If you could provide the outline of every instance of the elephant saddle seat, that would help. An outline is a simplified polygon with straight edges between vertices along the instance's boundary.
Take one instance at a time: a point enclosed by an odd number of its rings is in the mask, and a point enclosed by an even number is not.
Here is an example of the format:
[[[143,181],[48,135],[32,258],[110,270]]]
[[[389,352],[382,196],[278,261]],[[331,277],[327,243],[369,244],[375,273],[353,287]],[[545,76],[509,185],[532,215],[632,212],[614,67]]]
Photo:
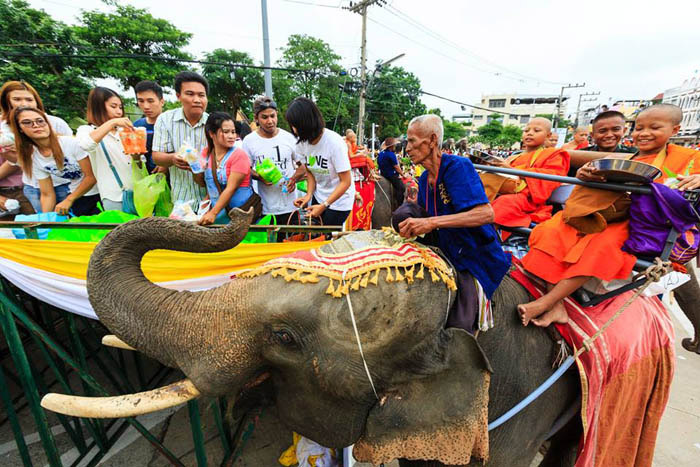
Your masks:
[[[660,419],[668,401],[674,369],[674,331],[669,313],[657,297],[640,296],[592,342],[587,343],[589,350],[581,355],[577,362],[581,381],[583,437],[580,444],[576,466],[651,466]],[[557,324],[557,329],[574,350],[581,348],[633,295],[635,291],[628,291],[594,306],[584,308],[570,298],[564,299],[569,318],[568,324]],[[536,300],[545,292],[523,268],[519,261],[515,260],[510,276],[524,286]]]

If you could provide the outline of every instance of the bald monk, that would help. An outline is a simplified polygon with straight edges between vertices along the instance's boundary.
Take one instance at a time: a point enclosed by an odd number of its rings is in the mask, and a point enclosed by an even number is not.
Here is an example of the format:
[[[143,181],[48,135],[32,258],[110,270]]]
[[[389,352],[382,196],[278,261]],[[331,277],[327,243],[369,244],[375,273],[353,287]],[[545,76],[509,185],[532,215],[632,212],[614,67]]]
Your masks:
[[[547,326],[553,322],[566,323],[568,319],[562,300],[580,287],[593,276],[602,280],[628,279],[637,258],[621,250],[628,235],[628,221],[609,223],[603,232],[584,234],[564,221],[566,208],[558,214],[534,228],[530,237],[530,252],[522,259],[525,269],[548,283],[548,293],[535,301],[519,305],[518,309],[524,326],[531,321],[537,326]],[[638,113],[635,129],[632,134],[635,144],[639,149],[639,153],[628,158],[653,165],[663,170],[656,183],[666,183],[669,172],[678,174],[675,189],[686,190],[700,188],[700,151],[668,143],[669,139],[679,131],[683,113],[679,107],[669,104],[657,104]],[[586,181],[606,181],[591,165],[586,165],[577,172],[577,178]]]
[[[559,137],[557,133],[552,132],[545,142],[545,147],[548,148],[556,148],[558,141]]]
[[[482,174],[482,180],[495,213],[495,224],[512,227],[529,227],[532,222],[538,223],[551,218],[552,206],[545,205],[547,200],[560,183],[525,177],[516,179],[506,178],[496,174]],[[522,140],[525,151],[506,160],[500,166],[533,172],[565,176],[569,168],[569,156],[567,152],[554,148],[545,148],[545,143],[551,135],[551,122],[544,118],[538,117],[530,120],[523,132]]]
[[[575,131],[572,140],[562,146],[562,149],[567,150],[579,150],[584,149],[588,147],[589,143],[588,144],[589,131],[587,127],[578,127]]]

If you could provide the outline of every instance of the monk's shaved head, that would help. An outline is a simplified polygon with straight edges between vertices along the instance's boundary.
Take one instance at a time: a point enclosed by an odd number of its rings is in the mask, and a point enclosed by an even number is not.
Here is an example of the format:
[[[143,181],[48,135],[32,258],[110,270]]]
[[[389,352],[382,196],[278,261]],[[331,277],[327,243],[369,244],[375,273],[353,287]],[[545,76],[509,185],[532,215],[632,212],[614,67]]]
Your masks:
[[[650,112],[653,112],[661,118],[665,118],[669,120],[673,125],[678,125],[681,123],[683,116],[681,108],[677,105],[665,103],[656,104],[646,108],[639,112],[637,119],[641,116]]]
[[[542,125],[545,127],[546,131],[551,132],[552,126],[551,121],[545,118],[541,117],[536,117],[530,120],[531,125],[532,124],[537,124]]]
[[[589,133],[588,127],[585,127],[581,126],[576,128],[575,133]]]

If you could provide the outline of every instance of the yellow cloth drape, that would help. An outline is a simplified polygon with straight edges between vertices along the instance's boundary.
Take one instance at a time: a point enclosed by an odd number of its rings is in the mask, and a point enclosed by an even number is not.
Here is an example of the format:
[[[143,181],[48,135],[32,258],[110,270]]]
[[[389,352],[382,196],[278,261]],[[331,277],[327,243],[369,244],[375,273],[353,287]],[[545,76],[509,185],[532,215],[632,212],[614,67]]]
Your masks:
[[[147,253],[142,262],[142,268],[147,278],[154,282],[171,281],[224,274],[232,271],[257,267],[271,259],[298,251],[319,248],[324,243],[317,242],[300,242],[257,244],[241,244],[230,250],[217,253],[189,253],[166,250],[157,250]],[[0,257],[34,268],[79,279],[86,279],[88,262],[96,243],[35,240],[22,240],[0,239]]]

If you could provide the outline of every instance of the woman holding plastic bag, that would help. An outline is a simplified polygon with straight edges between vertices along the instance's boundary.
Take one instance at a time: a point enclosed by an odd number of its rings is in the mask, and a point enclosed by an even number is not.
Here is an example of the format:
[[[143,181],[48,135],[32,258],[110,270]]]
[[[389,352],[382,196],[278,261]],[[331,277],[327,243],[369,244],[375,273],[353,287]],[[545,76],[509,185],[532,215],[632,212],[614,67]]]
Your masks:
[[[140,154],[146,153],[146,133],[138,134],[131,121],[124,116],[122,100],[116,92],[104,87],[96,87],[90,91],[87,104],[87,120],[90,125],[83,125],[77,129],[76,137],[82,149],[89,153],[96,179],[99,193],[104,211],[115,210],[136,214],[132,195],[133,191],[132,160],[141,165]]]
[[[48,117],[43,111],[28,107],[20,107],[13,109],[9,120],[14,134],[16,150],[21,167],[25,174],[39,181],[41,211],[46,212],[54,211],[59,214],[88,215],[99,213],[96,206],[99,196],[91,192],[96,182],[88,155],[78,144],[74,138],[62,136],[58,137],[49,123]]]
[[[229,223],[228,210],[238,207],[246,210],[251,206],[255,208],[255,218],[259,218],[262,208],[259,196],[253,192],[250,182],[251,175],[250,160],[244,150],[235,148],[236,138],[235,125],[232,116],[225,112],[213,112],[209,116],[205,125],[205,131],[207,146],[202,152],[201,159],[190,163],[195,182],[202,186],[206,187],[210,201],[210,208],[199,220],[200,225]]]

